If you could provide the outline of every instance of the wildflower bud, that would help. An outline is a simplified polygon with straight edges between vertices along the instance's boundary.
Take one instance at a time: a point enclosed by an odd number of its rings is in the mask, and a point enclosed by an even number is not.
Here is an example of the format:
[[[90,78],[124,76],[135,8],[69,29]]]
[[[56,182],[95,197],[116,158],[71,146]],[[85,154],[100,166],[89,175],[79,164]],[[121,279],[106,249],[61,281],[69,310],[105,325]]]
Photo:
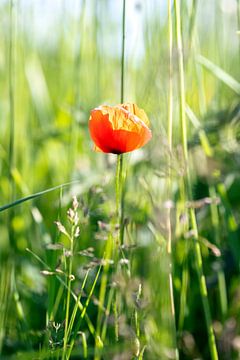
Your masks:
[[[111,259],[102,259],[100,263],[101,263],[102,266],[111,265],[115,262]]]
[[[57,221],[53,222],[56,224],[59,231],[60,232],[66,235],[67,237],[68,235],[68,234],[65,228],[61,223],[62,222]]]
[[[69,257],[72,256],[72,252],[68,250],[64,249],[64,255],[65,257]]]
[[[115,230],[119,230],[120,228],[120,224],[118,222],[115,226]]]
[[[56,273],[61,274],[63,274],[63,271],[61,269],[57,268],[55,269]]]
[[[122,265],[128,265],[129,264],[129,260],[125,258],[121,258],[119,262],[121,266]]]
[[[41,274],[46,276],[50,276],[55,274],[56,273],[51,271],[45,270],[43,270],[39,272],[41,273]]]
[[[187,223],[188,219],[188,215],[186,213],[182,213],[179,218],[181,224],[184,225]]]
[[[53,326],[56,331],[56,332],[60,329],[61,325],[61,323],[56,323],[54,320],[53,325]]]
[[[75,212],[74,213],[73,209],[69,208],[71,209],[68,209],[67,214],[68,218],[72,224],[74,222]]]
[[[212,243],[212,245],[211,249],[213,253],[216,257],[220,257],[221,256],[221,252],[219,248],[218,248],[214,245]]]
[[[79,237],[80,233],[80,229],[78,225],[75,231],[74,237],[76,238]]]
[[[77,213],[75,213],[73,221],[74,225],[77,225],[79,221],[79,217]]]
[[[79,203],[76,196],[73,196],[73,203],[72,201],[73,210],[76,211],[78,209]]]
[[[98,221],[98,226],[100,230],[109,230],[109,224],[105,223],[101,221]]]
[[[138,357],[140,353],[140,342],[138,338],[136,337],[133,342],[133,345],[134,355]]]

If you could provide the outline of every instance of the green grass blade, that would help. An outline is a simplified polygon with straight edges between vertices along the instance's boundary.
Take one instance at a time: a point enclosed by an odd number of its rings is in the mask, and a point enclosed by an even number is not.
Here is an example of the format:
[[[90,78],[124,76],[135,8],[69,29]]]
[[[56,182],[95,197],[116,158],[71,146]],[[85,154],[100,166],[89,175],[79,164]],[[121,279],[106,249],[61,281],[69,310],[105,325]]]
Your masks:
[[[46,194],[47,193],[54,191],[61,188],[62,187],[66,187],[79,182],[78,180],[70,182],[55,186],[56,187],[49,188],[45,190],[32,194],[22,198],[16,200],[8,204],[4,205],[0,207],[0,212],[1,212],[16,206],[27,201],[29,201],[39,197]]]
[[[240,83],[234,78],[221,68],[202,55],[198,55],[196,59],[197,59],[197,62],[203,66],[209,71],[217,78],[224,83],[235,92],[239,95],[240,95]]]
[[[191,122],[198,132],[199,138],[203,149],[206,155],[206,156],[210,157],[213,156],[213,150],[210,144],[207,136],[206,133],[202,127],[201,123],[200,122],[191,108],[187,105],[186,108],[186,113]]]

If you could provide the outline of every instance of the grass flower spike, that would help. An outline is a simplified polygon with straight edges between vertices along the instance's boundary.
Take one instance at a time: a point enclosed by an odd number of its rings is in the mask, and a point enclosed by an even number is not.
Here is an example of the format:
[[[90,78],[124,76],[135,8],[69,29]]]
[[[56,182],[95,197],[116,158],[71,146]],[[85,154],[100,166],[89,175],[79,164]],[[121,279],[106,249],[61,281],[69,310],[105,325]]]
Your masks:
[[[91,137],[95,145],[95,150],[106,153],[120,154],[133,151],[145,145],[152,137],[151,131],[149,128],[149,121],[145,111],[139,108],[136,104],[130,103],[125,103],[120,105],[112,106],[102,105],[92,110],[89,121],[89,128]]]

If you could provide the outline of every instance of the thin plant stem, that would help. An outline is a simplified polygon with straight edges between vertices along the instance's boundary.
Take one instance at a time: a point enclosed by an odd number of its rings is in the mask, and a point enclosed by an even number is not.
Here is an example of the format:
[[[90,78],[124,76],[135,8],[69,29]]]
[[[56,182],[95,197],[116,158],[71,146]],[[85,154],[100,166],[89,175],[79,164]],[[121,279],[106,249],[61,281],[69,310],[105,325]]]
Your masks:
[[[171,154],[172,148],[172,138],[173,118],[173,81],[172,83],[173,69],[172,58],[173,42],[172,21],[172,13],[171,0],[168,0],[168,36],[169,56],[169,86],[168,107],[168,141],[169,151]],[[171,168],[172,167],[169,167],[169,172]]]
[[[221,314],[223,320],[225,319],[227,312],[228,306],[227,295],[226,284],[225,275],[223,270],[221,266],[217,269],[218,284],[219,292],[219,298]],[[219,246],[221,245],[220,242],[220,222],[219,218],[218,207],[216,204],[212,203],[210,206],[212,224],[214,232],[215,243]],[[215,188],[212,184],[209,188],[209,194],[211,198],[216,198],[217,194]]]
[[[82,293],[85,287],[88,277],[90,269],[89,268],[86,272],[85,276],[82,283],[81,289],[77,298],[77,302],[75,304],[74,308],[72,312],[71,317],[69,324],[68,331],[68,337],[70,336],[73,328],[73,326],[76,316],[78,309],[78,303],[81,299]]]
[[[15,107],[14,84],[14,64],[15,66],[14,57],[14,7],[13,0],[9,0],[9,15],[10,19],[9,50],[8,73],[9,87],[9,113],[10,121],[9,138],[8,161],[8,165],[9,195],[9,201],[13,201],[14,195],[14,182],[13,178],[12,173],[14,166],[14,159],[15,137]],[[15,250],[14,237],[14,231],[12,225],[12,219],[14,216],[14,209],[8,212],[7,218],[9,233],[9,239],[11,246],[11,252]]]
[[[172,139],[173,117],[173,91],[172,74],[173,70],[172,65],[172,49],[173,45],[172,22],[172,13],[171,0],[168,0],[168,32],[169,54],[169,83],[168,106],[168,144],[169,148],[168,165],[167,191],[168,197],[170,197],[172,184],[172,177],[171,170],[172,166],[171,162],[172,150]],[[179,356],[177,347],[176,336],[175,311],[172,276],[172,242],[171,219],[171,209],[170,206],[167,210],[167,251],[169,259],[169,275],[168,273],[169,281],[169,286],[171,309],[171,322],[173,330],[172,332],[174,337],[173,341],[174,345],[175,358],[178,360]]]
[[[108,276],[110,265],[109,260],[111,259],[113,246],[113,238],[111,233],[110,233],[107,240],[104,260],[106,260],[106,263],[103,268],[103,272],[101,277],[101,281],[99,297],[98,313],[97,318],[96,332],[95,345],[95,360],[99,360],[99,346],[98,348],[99,343],[98,339],[100,338],[103,342],[103,340],[100,335],[101,325],[102,321],[102,317],[104,306],[107,287]]]
[[[190,12],[189,30],[189,51],[191,51],[193,39],[194,37],[194,33],[196,21],[197,8],[198,4],[198,0],[193,0]]]
[[[10,119],[10,123],[9,146],[9,159],[8,157],[9,165],[9,172],[10,194],[10,200],[14,199],[13,198],[13,187],[14,185],[12,175],[11,173],[13,169],[14,163],[14,144],[15,136],[14,138],[15,128],[15,109],[14,86],[14,68],[13,45],[14,45],[13,38],[14,34],[13,29],[14,24],[13,11],[13,0],[10,0],[9,4],[10,18],[10,29],[9,52],[9,66],[8,70],[9,82],[9,101]]]
[[[123,155],[121,154],[117,156],[116,179],[116,214],[117,232],[117,236],[116,241],[113,248],[114,249],[113,253],[114,261],[116,266],[116,270],[117,272],[118,266],[119,250],[121,238],[121,229],[122,223],[121,225],[122,213],[122,171]],[[118,340],[118,306],[117,302],[118,300],[117,293],[117,289],[115,289],[115,293],[113,306],[115,323],[115,339]]]
[[[185,252],[183,263],[181,286],[180,299],[179,317],[178,322],[178,329],[179,333],[181,333],[183,329],[184,322],[186,310],[187,297],[187,293],[189,280],[188,257],[189,249],[189,242],[185,240],[185,248],[184,252]],[[180,204],[177,216],[180,218],[181,214],[185,214],[185,204],[186,192],[185,185],[183,177],[181,177],[180,180],[179,184],[180,194]],[[189,222],[187,218],[182,225],[181,223],[181,233],[185,233],[188,231],[189,227]]]
[[[119,198],[115,200],[117,200],[117,215],[119,218],[119,227],[120,225],[119,240],[121,242],[123,242],[123,238],[124,234],[123,225],[124,216],[123,212],[124,208],[124,204],[123,183],[123,176],[122,172],[123,166],[123,154],[119,154],[121,155],[118,155],[117,166],[117,179],[119,186]],[[124,101],[124,96],[125,74],[125,40],[126,18],[126,0],[123,0],[122,11],[122,39],[121,62],[121,79],[120,98],[120,102],[123,103]]]
[[[66,308],[65,321],[64,338],[63,351],[62,356],[62,360],[65,360],[66,358],[67,347],[68,337],[68,330],[69,318],[70,308],[71,288],[71,284],[72,280],[71,275],[72,275],[73,257],[74,235],[75,225],[74,227],[73,225],[71,230],[70,247],[70,252],[68,268],[68,272],[67,289]]]
[[[73,66],[73,100],[72,117],[72,121],[70,129],[70,132],[68,148],[69,155],[68,153],[69,161],[68,160],[69,168],[69,176],[72,173],[76,158],[77,150],[77,144],[78,140],[77,131],[78,126],[75,113],[78,106],[80,102],[81,84],[80,78],[82,57],[83,51],[83,38],[82,34],[84,34],[84,27],[85,25],[84,20],[86,5],[86,0],[83,0],[81,4],[79,11],[75,33],[75,49],[76,53]]]
[[[123,175],[123,155],[122,154],[118,155],[117,154],[117,159],[116,178],[116,208],[117,224],[118,228],[119,226],[117,240],[116,245],[119,246],[120,244],[121,239],[120,232],[121,234],[121,229],[122,223],[121,225],[122,213],[122,195]]]
[[[114,294],[114,290],[115,289],[111,288],[108,295],[108,299],[106,309],[106,316],[102,327],[101,338],[104,344],[104,342],[106,337],[107,329],[107,325],[110,314],[110,310]]]
[[[124,83],[125,77],[124,79],[125,71],[125,35],[126,17],[126,0],[123,0],[122,15],[122,42],[121,61],[121,95],[120,100],[122,104],[124,101]]]
[[[186,310],[187,294],[188,285],[189,277],[189,273],[188,268],[187,259],[185,259],[182,272],[182,282],[180,298],[180,307],[179,312],[178,327],[178,331],[180,332],[183,330],[185,314]]]
[[[86,312],[92,296],[94,291],[100,274],[102,267],[102,265],[100,265],[98,269],[97,273],[95,277],[91,288],[85,304],[82,310],[75,328],[74,332],[73,337],[70,344],[68,353],[66,357],[66,360],[70,359],[71,354],[75,341],[76,338],[82,322],[82,319],[86,316]],[[97,334],[96,333],[95,336],[95,340],[97,336]]]
[[[236,30],[240,31],[240,0],[237,0],[237,23],[238,29]],[[240,55],[240,36],[238,33],[239,45],[239,57]]]
[[[187,134],[187,128],[185,110],[186,107],[185,96],[184,67],[182,41],[181,23],[180,4],[180,0],[174,0],[176,20],[176,34],[177,38],[178,58],[179,71],[180,91],[180,115],[181,127],[182,143],[185,166],[186,166],[186,187],[189,200],[192,199],[192,195],[190,175],[188,164],[188,157]],[[190,208],[189,211],[191,225],[194,235],[193,237],[197,272],[199,280],[200,292],[202,300],[204,312],[208,335],[208,339],[211,357],[212,360],[217,360],[218,356],[215,337],[212,322],[207,290],[206,281],[203,271],[202,257],[201,252],[200,245],[198,241],[198,229],[195,212],[194,208]]]

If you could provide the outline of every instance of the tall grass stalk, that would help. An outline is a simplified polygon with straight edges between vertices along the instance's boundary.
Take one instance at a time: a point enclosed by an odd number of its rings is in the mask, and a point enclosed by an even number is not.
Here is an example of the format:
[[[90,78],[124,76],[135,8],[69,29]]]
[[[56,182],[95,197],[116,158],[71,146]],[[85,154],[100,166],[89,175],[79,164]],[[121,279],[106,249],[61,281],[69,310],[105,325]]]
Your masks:
[[[228,305],[226,284],[225,275],[221,265],[220,265],[217,270],[218,284],[219,296],[220,304],[220,308],[222,319],[223,320],[224,320],[227,314]],[[219,246],[221,245],[220,242],[220,221],[219,216],[218,207],[216,204],[212,203],[210,206],[212,224],[214,232],[215,243]],[[209,194],[211,198],[216,198],[217,195],[215,187],[212,184],[209,188]]]
[[[180,91],[180,111],[181,131],[184,160],[186,167],[186,186],[188,199],[192,199],[192,195],[190,175],[188,160],[187,132],[187,128],[185,110],[186,106],[185,95],[184,68],[182,41],[181,21],[180,2],[179,0],[174,0],[175,11],[176,21],[176,34],[177,38],[178,58],[179,71]],[[217,360],[218,356],[214,332],[212,322],[207,290],[206,281],[203,271],[202,257],[201,252],[200,245],[198,241],[198,230],[195,212],[194,208],[190,208],[189,211],[191,226],[194,233],[194,247],[196,259],[196,265],[199,281],[200,291],[203,304],[204,313],[207,327],[209,347],[212,360]]]
[[[126,0],[121,0],[123,1],[122,12],[122,42],[121,61],[121,81],[120,100],[122,104],[124,101],[124,87],[125,77],[124,79],[125,71],[125,37],[126,19]]]
[[[101,356],[102,344],[104,343],[105,337],[103,335],[104,323],[103,326],[102,324],[102,317],[104,306],[106,293],[108,282],[108,276],[110,264],[109,262],[110,258],[111,260],[113,248],[113,243],[114,243],[112,234],[110,233],[108,236],[105,252],[105,256],[104,260],[106,260],[106,263],[103,268],[103,272],[101,278],[100,290],[99,295],[99,300],[97,320],[96,330],[95,343],[95,349],[94,360],[99,360]],[[112,302],[112,295],[113,287],[109,292],[108,297],[106,315],[106,320],[107,320],[110,309]],[[102,328],[102,332],[101,329],[101,324]]]
[[[14,84],[14,68],[15,64],[14,57],[14,37],[15,33],[14,18],[14,5],[13,0],[9,0],[9,14],[10,20],[9,43],[9,50],[8,69],[9,91],[9,118],[10,122],[9,131],[9,137],[8,160],[8,170],[9,192],[9,201],[12,201],[14,197],[14,183],[12,175],[12,171],[14,166],[14,158],[15,126],[15,107]],[[15,249],[13,229],[12,226],[12,220],[14,216],[14,210],[12,209],[8,213],[7,218],[9,237],[11,248],[11,252]]]
[[[9,192],[9,201],[13,201],[15,190],[15,185],[12,173],[15,165],[15,96],[15,53],[16,39],[15,41],[16,29],[15,22],[16,18],[16,14],[14,8],[15,5],[13,0],[9,0],[9,16],[10,20],[9,43],[8,73],[9,87],[9,117],[10,121],[9,136],[8,161],[8,170]],[[24,331],[22,337],[26,345],[29,346],[29,343],[25,334],[27,328],[27,324],[26,319],[17,286],[16,281],[15,260],[13,255],[11,265],[12,263],[12,269],[11,284],[13,297],[15,304],[16,308],[16,312],[22,328]],[[7,216],[7,222],[9,235],[10,249],[10,254],[14,255],[16,248],[15,240],[14,231],[12,224],[15,212],[14,209],[10,209]]]
[[[240,55],[240,33],[239,35],[240,27],[240,0],[237,0],[237,24],[238,30],[237,28],[238,33],[239,45],[239,57]]]
[[[62,360],[66,359],[67,348],[68,338],[68,330],[70,311],[70,304],[71,292],[72,274],[73,258],[74,238],[75,226],[73,225],[71,229],[70,246],[70,255],[68,259],[66,259],[68,263],[67,268],[67,292],[66,305],[65,321],[64,338],[63,351],[62,356]]]
[[[227,299],[227,291],[226,287],[225,274],[220,264],[216,270],[218,279],[219,300],[221,316],[223,321],[227,313],[228,302]],[[204,152],[206,156],[211,157],[213,156],[213,150],[209,143],[207,136],[205,132],[201,127],[200,121],[198,120],[196,116],[191,109],[187,105],[186,112],[189,118],[192,122],[194,126],[199,132],[199,138]],[[221,229],[218,210],[218,206],[213,201],[210,205],[211,218],[213,230],[214,240],[216,245],[220,247],[221,246],[220,237],[220,233]],[[214,185],[209,185],[209,194],[212,199],[216,199],[217,195]],[[202,106],[202,103],[200,108],[206,112],[205,101]],[[199,77],[199,81],[201,80],[201,85],[203,82],[202,77]],[[202,93],[202,100],[205,100],[204,93]],[[202,86],[199,86],[200,92],[203,91]]]
[[[123,163],[124,159],[123,154],[119,154],[121,155],[118,155],[117,164],[116,185],[117,205],[117,215],[119,220],[120,232],[120,242],[123,242],[123,232],[124,234],[123,223],[124,216],[123,211],[124,207],[123,200],[124,202],[123,195]],[[126,0],[123,0],[122,11],[122,40],[121,63],[121,77],[120,98],[120,102],[123,103],[124,101],[124,97],[125,75],[125,41],[126,19]]]
[[[77,23],[75,33],[75,39],[76,37],[74,50],[76,53],[75,58],[73,66],[73,78],[72,76],[73,82],[73,105],[71,113],[71,120],[72,120],[70,129],[69,140],[68,148],[69,154],[68,153],[69,159],[68,163],[69,165],[69,174],[71,177],[71,173],[74,168],[76,159],[78,139],[78,129],[79,125],[76,118],[76,114],[80,103],[80,98],[82,89],[81,84],[82,84],[80,80],[81,66],[82,56],[83,50],[84,28],[85,24],[84,20],[86,7],[86,2],[87,1],[83,0],[79,6],[79,13],[77,19]]]
[[[172,154],[172,140],[173,118],[173,84],[172,80],[173,68],[172,61],[173,39],[172,12],[171,0],[168,0],[168,34],[169,56],[169,83],[168,106],[168,148],[169,146],[168,167],[167,189],[168,199],[171,195],[172,185],[172,177],[171,170],[172,166],[171,162]],[[167,212],[167,229],[168,233],[167,238],[167,251],[169,259],[169,289],[170,293],[171,315],[171,321],[172,333],[174,338],[173,341],[175,349],[175,358],[178,359],[179,357],[177,346],[176,334],[175,313],[174,296],[173,291],[172,268],[172,241],[171,218],[171,207],[168,207]]]
[[[9,197],[11,201],[13,197],[13,190],[14,184],[13,179],[11,174],[14,164],[14,145],[15,135],[14,137],[15,129],[15,109],[14,86],[14,19],[13,0],[10,0],[9,3],[10,28],[9,39],[9,61],[8,65],[9,65],[8,69],[9,85],[9,108],[10,122],[9,145],[9,150],[8,154],[9,156],[8,160],[9,168],[9,175],[10,193]]]

